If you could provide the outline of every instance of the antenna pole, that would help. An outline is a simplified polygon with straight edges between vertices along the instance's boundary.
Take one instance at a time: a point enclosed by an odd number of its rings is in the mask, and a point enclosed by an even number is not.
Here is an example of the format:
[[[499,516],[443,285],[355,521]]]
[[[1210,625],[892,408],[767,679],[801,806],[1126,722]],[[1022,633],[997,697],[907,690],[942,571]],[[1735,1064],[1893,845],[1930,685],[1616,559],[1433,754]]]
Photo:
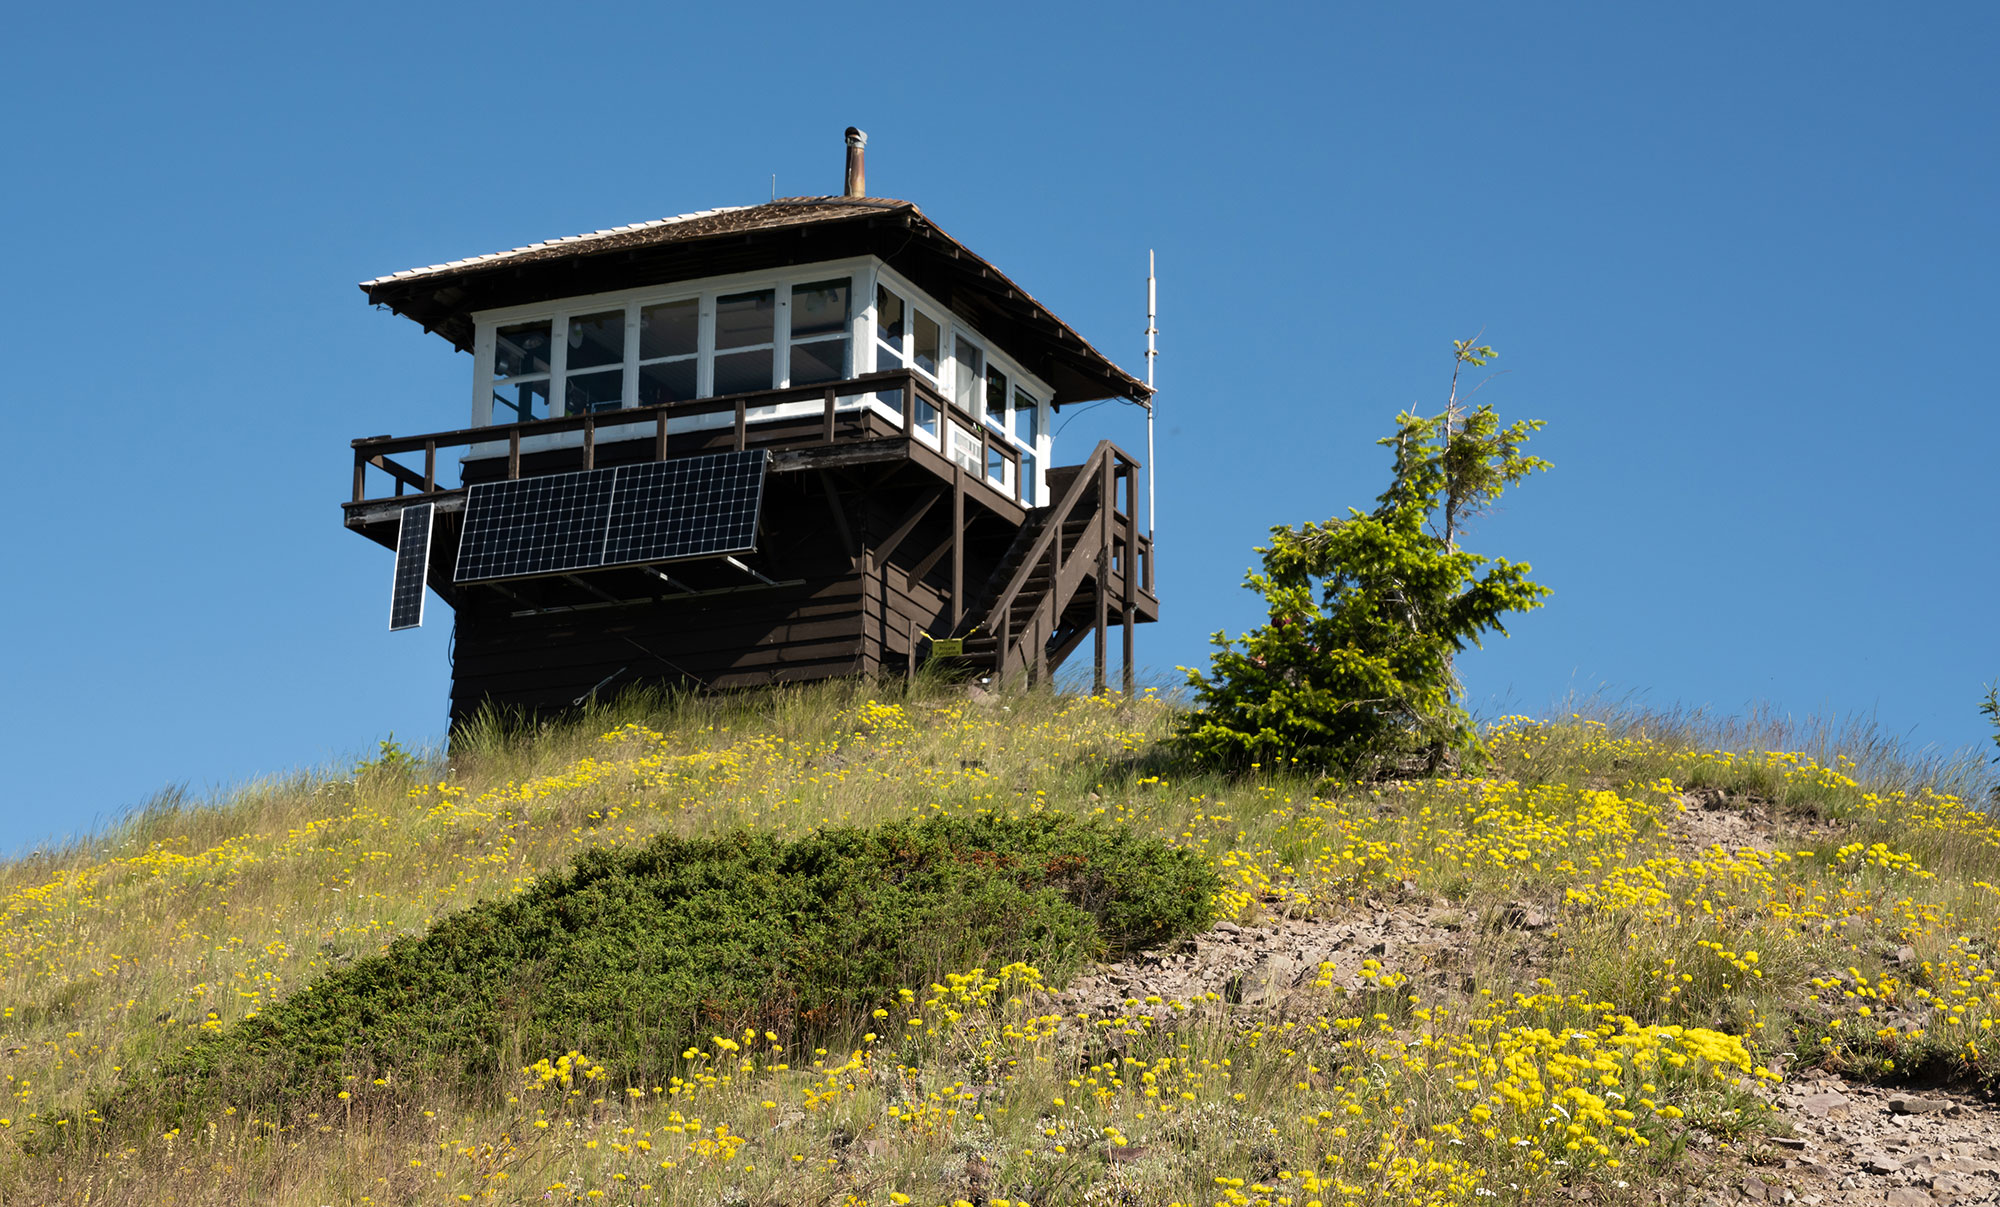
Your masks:
[[[1147,283],[1147,327],[1145,333],[1147,341],[1146,355],[1147,385],[1150,392],[1154,387],[1154,364],[1157,352],[1155,253],[1149,249],[1149,265]],[[1147,533],[1150,545],[1154,539],[1155,503],[1154,401],[1149,392],[1147,403],[1147,450],[1146,463],[1148,482]]]

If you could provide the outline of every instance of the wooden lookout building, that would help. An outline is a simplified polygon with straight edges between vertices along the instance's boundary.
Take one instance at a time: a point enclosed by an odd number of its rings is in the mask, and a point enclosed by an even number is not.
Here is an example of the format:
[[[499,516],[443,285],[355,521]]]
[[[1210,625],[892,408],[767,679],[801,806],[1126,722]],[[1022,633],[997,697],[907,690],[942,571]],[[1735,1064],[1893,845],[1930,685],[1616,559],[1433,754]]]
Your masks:
[[[391,628],[421,624],[426,586],[454,609],[452,724],[487,703],[546,714],[637,683],[738,687],[862,674],[906,674],[930,657],[953,661],[1005,681],[1045,679],[1089,641],[1100,689],[1115,628],[1130,689],[1133,624],[1158,618],[1151,541],[1137,519],[1138,463],[1108,441],[1061,465],[1049,420],[1062,406],[1111,397],[1149,404],[1151,393],[1005,275],[940,229],[911,202],[865,195],[862,133],[849,130],[846,192],[686,214],[392,274],[361,284],[366,296],[472,354],[469,425],[450,431],[356,439],[345,526],[396,552]]]

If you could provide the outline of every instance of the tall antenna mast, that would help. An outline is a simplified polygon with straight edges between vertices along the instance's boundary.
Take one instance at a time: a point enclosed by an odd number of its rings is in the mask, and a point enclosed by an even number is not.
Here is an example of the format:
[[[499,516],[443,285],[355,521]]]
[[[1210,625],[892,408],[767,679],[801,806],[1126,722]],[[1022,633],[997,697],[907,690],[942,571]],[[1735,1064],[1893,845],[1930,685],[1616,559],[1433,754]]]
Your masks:
[[[1154,401],[1150,392],[1154,389],[1154,364],[1157,352],[1155,252],[1149,248],[1149,263],[1147,285],[1146,369],[1149,394],[1146,406],[1147,414],[1147,445],[1146,464],[1148,479],[1147,533],[1149,544],[1153,542],[1155,524],[1154,453]]]

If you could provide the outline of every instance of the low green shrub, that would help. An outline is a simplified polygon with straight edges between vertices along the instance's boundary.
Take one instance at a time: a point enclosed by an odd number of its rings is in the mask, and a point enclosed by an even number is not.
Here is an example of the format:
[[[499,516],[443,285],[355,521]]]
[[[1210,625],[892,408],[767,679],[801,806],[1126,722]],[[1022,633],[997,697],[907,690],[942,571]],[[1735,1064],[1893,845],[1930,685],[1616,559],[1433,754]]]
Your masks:
[[[1217,876],[1192,855],[1113,824],[1042,814],[1023,818],[941,818],[876,827],[827,829],[793,841],[743,831],[709,840],[663,837],[637,849],[597,848],[515,898],[481,904],[329,974],[309,987],[165,1060],[143,1083],[97,1104],[106,1117],[149,1126],[191,1123],[227,1103],[290,1117],[323,1106],[349,1081],[476,1092],[506,1084],[536,1058],[578,1049],[591,1053],[620,1085],[658,1083],[678,1068],[683,1050],[750,1027],[798,1043],[865,1026],[868,1011],[953,970],[1028,960],[1059,984],[1090,959],[1190,932],[1205,924]]]

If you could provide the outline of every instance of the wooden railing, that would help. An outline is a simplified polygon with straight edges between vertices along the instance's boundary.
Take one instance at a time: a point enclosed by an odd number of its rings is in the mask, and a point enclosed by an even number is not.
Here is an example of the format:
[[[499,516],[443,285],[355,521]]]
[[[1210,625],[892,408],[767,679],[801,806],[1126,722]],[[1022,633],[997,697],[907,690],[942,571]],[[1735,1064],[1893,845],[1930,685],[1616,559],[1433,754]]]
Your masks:
[[[1093,625],[1097,638],[1098,686],[1101,690],[1110,600],[1117,595],[1127,634],[1127,677],[1129,681],[1129,632],[1138,593],[1154,596],[1152,541],[1138,529],[1134,500],[1138,462],[1109,441],[1102,441],[1083,465],[1073,469],[1058,498],[1042,514],[1032,542],[978,624],[993,642],[996,673],[1004,680],[1012,663],[1043,676],[1045,647],[1086,577],[1096,578]],[[1030,582],[1043,579],[1020,641],[1014,630],[1014,612]],[[1078,541],[1066,548],[1065,529],[1079,520],[1086,523]]]
[[[439,453],[461,448],[506,442],[506,479],[521,477],[524,442],[576,432],[582,434],[579,469],[594,469],[601,428],[626,429],[616,438],[621,445],[636,438],[628,433],[633,426],[652,424],[652,460],[668,460],[670,427],[676,437],[687,435],[686,419],[712,415],[732,416],[730,447],[745,450],[753,429],[768,422],[798,423],[804,416],[752,416],[758,409],[812,401],[822,402],[820,427],[813,435],[784,441],[782,447],[840,444],[839,416],[865,412],[841,407],[842,400],[899,393],[901,437],[930,447],[931,441],[921,434],[916,419],[920,399],[933,410],[937,452],[949,458],[952,413],[943,394],[911,369],[867,375],[827,384],[779,389],[408,436],[378,436],[354,440],[352,504],[364,504],[406,498],[406,489],[418,495],[446,494],[463,488],[439,486]],[[983,481],[996,451],[1007,466],[1002,475],[1019,495],[1020,453],[986,424],[964,420],[959,425],[978,434],[980,468],[971,475]],[[369,495],[369,470],[386,474],[394,489],[392,494]],[[400,463],[394,457],[422,452],[422,470]]]

